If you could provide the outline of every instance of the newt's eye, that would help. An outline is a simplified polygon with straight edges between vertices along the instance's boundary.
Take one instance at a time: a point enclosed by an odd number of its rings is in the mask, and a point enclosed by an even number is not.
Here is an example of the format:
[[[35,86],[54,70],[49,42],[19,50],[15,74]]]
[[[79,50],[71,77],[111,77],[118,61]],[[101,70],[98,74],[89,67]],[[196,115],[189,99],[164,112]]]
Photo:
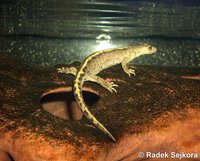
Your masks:
[[[149,50],[151,51],[152,50],[152,46],[149,46],[148,49]]]

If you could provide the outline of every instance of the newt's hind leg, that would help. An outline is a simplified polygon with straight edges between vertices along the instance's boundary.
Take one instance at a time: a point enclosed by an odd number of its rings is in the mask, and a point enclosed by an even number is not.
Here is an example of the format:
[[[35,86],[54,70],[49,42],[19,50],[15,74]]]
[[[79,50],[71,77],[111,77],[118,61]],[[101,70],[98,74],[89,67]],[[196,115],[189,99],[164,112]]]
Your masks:
[[[77,69],[74,67],[61,67],[63,68],[59,68],[57,69],[58,73],[72,74],[72,75],[76,76],[77,72]]]
[[[113,83],[114,82],[107,82],[102,78],[98,76],[94,75],[96,76],[87,76],[85,81],[89,81],[98,83],[99,84],[103,87],[110,91],[112,94],[114,90],[114,92],[116,92],[118,91],[114,88],[117,87],[118,87],[118,85]]]

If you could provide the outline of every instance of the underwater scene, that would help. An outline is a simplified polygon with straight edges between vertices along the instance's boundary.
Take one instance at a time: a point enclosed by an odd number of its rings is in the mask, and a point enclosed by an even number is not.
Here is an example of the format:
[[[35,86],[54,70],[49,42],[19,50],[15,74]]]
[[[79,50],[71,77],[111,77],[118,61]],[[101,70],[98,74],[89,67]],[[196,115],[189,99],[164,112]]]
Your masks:
[[[200,42],[200,0],[194,0],[57,0],[27,1],[23,0],[0,0],[0,161],[148,161],[200,161]]]

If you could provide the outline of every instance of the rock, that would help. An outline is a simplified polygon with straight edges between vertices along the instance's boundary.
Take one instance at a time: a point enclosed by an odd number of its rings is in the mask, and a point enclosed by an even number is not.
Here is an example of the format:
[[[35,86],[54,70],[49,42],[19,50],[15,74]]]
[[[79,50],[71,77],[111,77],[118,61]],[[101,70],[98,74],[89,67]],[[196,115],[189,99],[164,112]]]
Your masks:
[[[165,152],[171,155],[171,152],[200,153],[200,132],[199,128],[200,122],[200,94],[199,77],[200,73],[198,68],[182,68],[143,66],[136,66],[136,76],[129,78],[122,70],[120,66],[114,66],[99,74],[108,81],[111,80],[119,85],[117,94],[109,92],[98,85],[90,82],[86,82],[83,90],[89,93],[84,95],[86,102],[90,98],[95,101],[87,103],[91,111],[102,124],[105,125],[116,138],[117,142],[113,143],[110,139],[92,125],[85,117],[81,118],[82,114],[78,110],[78,115],[72,112],[71,116],[79,116],[68,120],[53,115],[56,109],[51,113],[44,110],[44,106],[40,102],[45,95],[70,92],[72,88],[73,76],[69,75],[60,74],[55,70],[62,65],[46,68],[40,68],[32,66],[26,63],[15,59],[5,54],[0,54],[0,156],[0,160],[31,161],[39,160],[44,161],[50,160],[57,161],[66,160],[70,161],[79,160],[96,160],[100,161],[129,160],[139,160],[138,156],[139,152],[152,152],[156,153],[161,152]],[[65,66],[74,66],[78,67],[79,63],[76,63]],[[194,156],[189,160],[195,160]],[[176,156],[183,156],[181,153]],[[180,160],[179,157],[174,160]]]

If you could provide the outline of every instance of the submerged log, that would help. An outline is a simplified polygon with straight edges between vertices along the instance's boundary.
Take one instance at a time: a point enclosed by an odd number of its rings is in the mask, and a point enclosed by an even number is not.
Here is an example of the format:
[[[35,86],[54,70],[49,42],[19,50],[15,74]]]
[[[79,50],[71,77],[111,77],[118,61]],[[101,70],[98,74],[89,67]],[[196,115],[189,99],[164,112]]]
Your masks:
[[[200,123],[200,78],[199,80],[200,70],[196,68],[159,67],[147,66],[136,66],[136,76],[128,77],[122,70],[120,66],[114,66],[100,73],[100,76],[107,80],[111,80],[119,85],[117,93],[111,93],[94,83],[86,82],[84,86],[84,97],[91,111],[101,123],[107,127],[116,138],[117,142],[113,143],[110,139],[92,125],[82,114],[78,109],[71,90],[74,77],[70,75],[58,74],[56,68],[64,66],[79,66],[78,62],[68,65],[59,65],[47,68],[40,68],[32,66],[27,63],[17,60],[5,54],[0,54],[0,160],[5,161],[13,160],[18,161],[45,161],[49,160],[56,161],[94,160],[103,161],[115,161],[119,160],[128,161],[139,160],[139,154],[143,157],[141,152],[156,152],[165,152],[171,154],[171,152],[177,152],[179,157],[183,155],[178,152],[190,153],[191,160],[198,160],[194,154],[200,153],[200,131],[199,127]],[[179,160],[178,156],[175,160]]]

